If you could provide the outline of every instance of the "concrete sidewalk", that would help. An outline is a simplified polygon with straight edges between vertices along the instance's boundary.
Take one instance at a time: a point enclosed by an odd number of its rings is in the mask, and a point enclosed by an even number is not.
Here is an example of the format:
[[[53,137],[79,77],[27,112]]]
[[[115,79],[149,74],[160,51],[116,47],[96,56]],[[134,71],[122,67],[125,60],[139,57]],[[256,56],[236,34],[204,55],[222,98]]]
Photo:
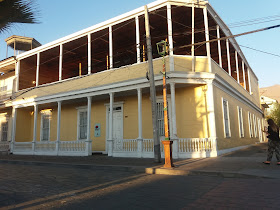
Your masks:
[[[185,175],[199,175],[216,176],[229,177],[252,178],[280,178],[280,166],[276,165],[275,156],[271,165],[266,165],[262,163],[266,158],[267,143],[251,146],[246,149],[241,150],[215,158],[190,159],[176,160],[174,162],[175,167],[172,169],[167,169],[162,167],[164,162],[164,159],[161,164],[154,163],[153,159],[123,158],[114,158],[103,155],[94,155],[87,157],[75,157],[31,156],[9,155],[0,155],[0,163],[30,165],[48,165],[62,167],[70,167],[87,168],[95,170],[127,171],[141,172],[151,174]]]
[[[270,165],[266,165],[261,162],[266,161],[267,149],[267,143],[262,143],[237,151],[221,156],[215,158],[195,159],[190,159],[178,161],[174,163],[175,167],[172,169],[167,169],[160,167],[147,168],[146,172],[150,174],[159,174],[182,175],[198,175],[219,176],[226,177],[249,178],[280,178],[280,166],[276,164],[276,160],[275,156],[274,156]]]

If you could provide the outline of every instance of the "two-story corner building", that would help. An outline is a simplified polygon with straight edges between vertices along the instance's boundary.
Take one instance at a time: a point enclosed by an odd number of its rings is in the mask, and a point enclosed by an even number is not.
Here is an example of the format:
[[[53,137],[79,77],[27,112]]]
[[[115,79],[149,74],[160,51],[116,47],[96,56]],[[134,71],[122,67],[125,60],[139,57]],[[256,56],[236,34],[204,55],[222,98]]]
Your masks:
[[[15,89],[11,97],[2,104],[1,115],[8,121],[1,126],[2,146],[8,140],[12,154],[58,155],[90,155],[94,152],[101,152],[110,156],[127,157],[153,157],[153,134],[149,88],[149,81],[146,76],[148,69],[145,34],[144,6],[117,17],[5,60],[1,61],[2,81],[5,80],[5,75],[13,80]],[[157,54],[156,43],[166,39],[169,44],[169,53],[165,57],[168,80],[168,111],[171,141],[173,140],[173,157],[178,158],[216,156],[263,140],[261,131],[263,114],[260,107],[258,80],[234,38],[224,38],[233,34],[207,1],[177,0],[159,0],[148,5],[153,53],[153,63],[157,96],[157,110],[159,135],[164,137],[162,87],[162,58]],[[13,76],[9,77],[8,72],[14,69]],[[217,41],[206,42],[213,39]],[[6,65],[8,70],[4,71]]]

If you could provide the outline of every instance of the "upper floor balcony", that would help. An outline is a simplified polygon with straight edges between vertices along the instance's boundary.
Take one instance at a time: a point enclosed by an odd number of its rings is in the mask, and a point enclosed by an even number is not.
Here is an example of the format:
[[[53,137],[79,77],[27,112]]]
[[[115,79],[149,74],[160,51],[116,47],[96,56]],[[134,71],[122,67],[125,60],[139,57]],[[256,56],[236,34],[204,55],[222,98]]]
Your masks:
[[[89,88],[83,81],[91,79],[90,86],[111,84],[115,82],[120,81],[145,77],[148,70],[147,61],[147,54],[144,9],[143,7],[91,27],[55,41],[28,51],[17,56],[17,63],[15,71],[16,83],[16,91],[24,91],[30,88],[37,88],[44,87],[48,84],[52,84],[75,80],[79,78],[87,78],[79,80],[81,84],[78,88]],[[171,0],[163,0],[148,4],[152,44],[155,74],[160,74],[162,63],[155,44],[164,39],[169,43],[167,61],[167,71],[198,72],[209,72],[218,74],[238,88],[243,93],[249,95],[259,86],[257,78],[251,69],[246,59],[234,38],[222,40],[211,41],[218,38],[223,38],[232,35],[229,29],[206,0],[195,5],[191,1]],[[75,87],[74,83],[66,88],[56,88],[56,91],[71,91]],[[196,43],[209,41],[209,42],[191,47]],[[45,94],[41,91],[40,95]]]

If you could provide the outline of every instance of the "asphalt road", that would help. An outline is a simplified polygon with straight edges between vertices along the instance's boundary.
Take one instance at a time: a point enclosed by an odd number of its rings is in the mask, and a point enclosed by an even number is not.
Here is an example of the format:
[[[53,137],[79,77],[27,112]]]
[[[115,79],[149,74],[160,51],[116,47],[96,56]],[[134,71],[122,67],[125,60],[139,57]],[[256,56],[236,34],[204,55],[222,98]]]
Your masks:
[[[245,179],[202,176],[178,176],[150,175],[132,172],[118,171],[83,169],[72,167],[39,166],[31,165],[24,165],[0,164],[0,209],[279,209],[280,202],[279,195],[280,179]]]

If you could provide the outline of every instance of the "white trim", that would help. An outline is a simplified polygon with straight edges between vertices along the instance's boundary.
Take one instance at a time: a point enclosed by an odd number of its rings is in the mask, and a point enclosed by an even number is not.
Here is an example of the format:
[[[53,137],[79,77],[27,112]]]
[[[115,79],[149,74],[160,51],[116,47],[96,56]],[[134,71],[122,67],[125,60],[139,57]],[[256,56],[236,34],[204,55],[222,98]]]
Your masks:
[[[40,53],[37,53],[37,59],[36,74],[36,87],[40,86],[39,85],[39,75],[40,61]]]
[[[82,139],[80,137],[80,113],[82,112],[86,112],[86,116],[88,115],[87,111],[87,107],[83,106],[79,107],[76,107],[77,111],[77,140],[85,140],[88,138]],[[88,123],[87,120],[86,122]]]
[[[231,131],[230,122],[229,107],[228,100],[222,97],[222,106],[223,120],[224,136],[224,138],[231,138]],[[228,137],[226,134],[225,118],[225,112],[224,114],[225,106],[224,108],[224,103],[225,101],[227,105],[226,109],[227,107],[227,111],[228,127]]]
[[[109,28],[109,69],[112,69],[113,67],[113,36],[112,25],[110,25]]]
[[[257,115],[253,114],[253,123],[254,129],[253,127],[254,131],[254,137],[257,138],[258,137],[257,128],[256,116]]]
[[[91,73],[91,34],[88,34],[88,75],[92,74]]]
[[[59,81],[63,80],[62,79],[62,75],[63,63],[63,46],[64,45],[60,44],[59,49],[60,49],[59,54]]]
[[[47,142],[45,141],[50,141],[50,124],[51,118],[49,117],[53,114],[52,113],[51,111],[46,111],[45,113],[43,109],[41,112],[41,119],[40,134],[40,141]],[[50,121],[48,121],[49,125],[49,132],[48,139],[46,140],[42,140],[43,136],[43,116],[49,116],[48,120]]]
[[[221,42],[222,41],[218,40],[218,48],[219,60],[219,64],[221,68],[223,68],[222,65],[222,55],[221,46]],[[219,40],[220,36],[220,32],[219,25],[215,26],[217,27],[217,37]]]
[[[109,115],[109,112],[110,104],[104,104],[106,107],[106,153],[108,153],[108,149],[109,149],[107,145],[107,141],[108,139],[111,140],[113,139],[113,120],[112,118],[112,127],[109,126],[110,122],[109,123],[110,119],[109,120],[110,116],[111,115],[112,115],[111,117],[113,118],[113,111],[112,114]],[[114,108],[117,107],[121,106],[119,107],[121,107],[122,119],[122,123],[121,121],[122,127],[122,134],[121,134],[123,137],[123,128],[124,130],[123,121],[123,109],[124,105],[123,107],[124,102],[115,102],[117,103],[113,103],[113,110],[114,112]],[[111,135],[110,133],[110,129],[111,127]],[[110,139],[111,137],[112,139]]]
[[[229,44],[229,40],[227,39],[226,38],[226,43],[227,53],[228,67],[228,74],[231,76],[232,75],[231,70],[231,64],[230,51],[229,46],[230,48]]]
[[[239,73],[239,66],[238,59],[238,55],[237,51],[235,51],[235,55],[236,65],[237,79],[238,84],[240,84]]]
[[[244,138],[245,134],[244,136],[244,128],[243,113],[243,109],[239,106],[237,106],[238,118],[239,135],[240,138]],[[240,116],[240,112],[241,110],[241,114]]]
[[[137,58],[137,62],[138,64],[141,63],[141,53],[140,46],[141,48],[140,43],[140,35],[139,20],[139,16],[136,16],[135,18],[136,34],[136,46]]]
[[[253,138],[253,132],[252,119],[251,114],[248,110],[248,121],[249,133],[249,137],[252,138]]]

